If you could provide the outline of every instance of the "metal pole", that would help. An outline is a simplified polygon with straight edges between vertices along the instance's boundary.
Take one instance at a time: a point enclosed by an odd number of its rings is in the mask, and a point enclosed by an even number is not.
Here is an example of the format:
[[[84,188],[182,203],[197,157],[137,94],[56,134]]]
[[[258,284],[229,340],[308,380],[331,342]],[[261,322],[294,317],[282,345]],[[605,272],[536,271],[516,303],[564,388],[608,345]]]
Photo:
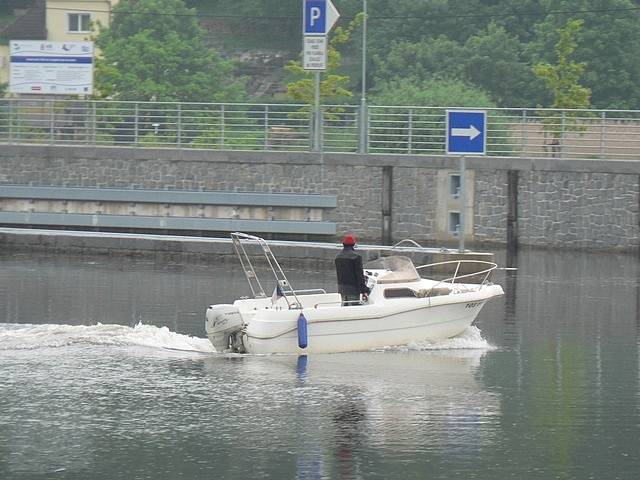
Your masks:
[[[600,160],[605,159],[606,156],[605,151],[605,142],[606,120],[606,112],[602,110],[601,115],[601,124],[600,147]]]
[[[368,17],[367,8],[367,0],[363,0],[363,12],[364,16],[363,21],[363,29],[362,62],[362,92],[361,96],[362,102],[366,103],[366,86],[367,64],[366,60],[367,56],[367,15]]]
[[[138,103],[135,104],[134,135],[134,145],[136,146],[138,145],[139,129],[139,108]]]
[[[465,186],[466,182],[466,160],[464,155],[460,157],[460,193],[459,197],[460,207],[460,221],[458,234],[459,238],[459,253],[464,253],[465,249],[465,230],[466,190]]]
[[[367,85],[366,81],[367,69],[367,19],[368,15],[367,10],[367,0],[363,0],[363,12],[364,16],[363,21],[362,56],[362,86],[360,112],[360,122],[359,149],[359,153],[367,153],[367,145],[366,136],[368,125],[367,118],[367,106],[366,91]]]
[[[412,154],[413,152],[413,109],[409,109],[409,113],[408,134],[408,154]]]
[[[54,144],[54,131],[55,115],[54,110],[55,106],[54,104],[54,100],[51,100],[50,109],[50,136],[49,141],[50,139],[50,144]]]
[[[566,112],[564,109],[562,112],[561,136],[558,147],[560,156],[560,158],[563,158],[564,146],[565,135],[566,119]]]
[[[96,123],[97,121],[96,102],[92,100],[92,134],[91,139],[92,137],[91,145],[95,147],[97,141],[96,134],[97,127]]]
[[[223,103],[220,108],[220,150],[224,149],[225,143],[225,106]]]
[[[8,99],[9,110],[8,114],[9,126],[9,143],[13,145],[14,137],[14,104],[14,100],[10,99],[9,101]]]
[[[314,151],[319,152],[322,150],[321,139],[321,117],[320,94],[320,88],[321,72],[316,70],[315,75],[315,84],[314,107],[315,118],[314,123]]]
[[[177,147],[181,149],[182,143],[182,104],[178,102],[177,109]]]
[[[521,149],[520,156],[523,156],[528,144],[527,125],[527,110],[523,108],[521,123],[521,136],[522,134],[521,142]]]
[[[264,117],[264,148],[265,150],[269,150],[269,106],[265,104]]]

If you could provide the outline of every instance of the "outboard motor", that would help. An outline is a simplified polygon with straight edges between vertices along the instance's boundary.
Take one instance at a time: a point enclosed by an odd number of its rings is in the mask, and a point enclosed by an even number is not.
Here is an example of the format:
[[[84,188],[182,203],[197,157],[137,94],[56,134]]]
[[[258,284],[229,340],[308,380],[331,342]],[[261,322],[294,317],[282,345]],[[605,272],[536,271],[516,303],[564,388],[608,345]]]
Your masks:
[[[207,334],[216,351],[223,352],[231,348],[238,350],[236,334],[241,332],[243,325],[243,320],[237,307],[227,304],[211,305],[206,311],[205,328]]]

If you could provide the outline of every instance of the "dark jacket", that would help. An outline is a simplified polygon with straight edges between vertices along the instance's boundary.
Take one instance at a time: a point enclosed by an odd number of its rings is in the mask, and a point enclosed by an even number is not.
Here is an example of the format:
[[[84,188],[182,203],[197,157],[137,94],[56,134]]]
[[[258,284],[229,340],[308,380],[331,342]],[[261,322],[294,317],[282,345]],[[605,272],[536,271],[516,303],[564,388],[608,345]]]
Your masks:
[[[358,295],[364,293],[368,294],[370,290],[366,285],[363,271],[362,258],[354,250],[353,246],[345,246],[335,259],[335,264],[336,268],[339,293],[343,295]]]

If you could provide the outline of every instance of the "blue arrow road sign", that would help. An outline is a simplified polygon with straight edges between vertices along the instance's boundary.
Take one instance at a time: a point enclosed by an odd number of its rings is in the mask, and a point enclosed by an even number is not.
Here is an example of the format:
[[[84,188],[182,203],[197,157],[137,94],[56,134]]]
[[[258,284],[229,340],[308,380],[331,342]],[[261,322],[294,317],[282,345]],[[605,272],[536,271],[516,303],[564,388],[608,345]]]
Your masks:
[[[304,0],[304,35],[326,35],[333,27],[340,16],[331,0]]]
[[[468,154],[477,155],[486,155],[486,111],[478,110],[447,110],[447,154],[457,154],[464,155]]]

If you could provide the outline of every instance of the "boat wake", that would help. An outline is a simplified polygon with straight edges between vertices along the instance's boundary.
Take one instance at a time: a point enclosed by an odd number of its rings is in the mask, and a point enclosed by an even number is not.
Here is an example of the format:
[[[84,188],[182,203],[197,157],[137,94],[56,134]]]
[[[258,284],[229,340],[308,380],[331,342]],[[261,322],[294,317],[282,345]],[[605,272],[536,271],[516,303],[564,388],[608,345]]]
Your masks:
[[[495,350],[497,347],[491,345],[487,340],[483,338],[480,329],[475,326],[470,326],[461,334],[455,337],[443,340],[431,341],[411,342],[410,344],[402,346],[388,346],[383,349],[385,351],[435,351],[458,350],[483,350],[488,351]]]
[[[46,324],[42,325],[24,324],[0,324],[0,351],[19,350],[29,350],[45,348],[58,348],[77,345],[119,346],[124,347],[130,346],[203,353],[216,353],[215,349],[208,339],[194,337],[173,332],[166,327],[139,324],[134,327],[112,324],[100,324],[89,326],[79,326]],[[482,337],[480,330],[473,325],[459,336],[444,340],[415,342],[402,346],[388,346],[380,350],[401,352],[412,351],[482,350],[488,351],[496,349]]]
[[[44,348],[57,348],[76,345],[132,346],[205,353],[214,353],[215,350],[208,339],[198,338],[172,332],[166,327],[139,324],[132,328],[127,326],[111,324],[107,325],[99,324],[90,326],[13,324],[0,324],[0,350],[28,350]]]

